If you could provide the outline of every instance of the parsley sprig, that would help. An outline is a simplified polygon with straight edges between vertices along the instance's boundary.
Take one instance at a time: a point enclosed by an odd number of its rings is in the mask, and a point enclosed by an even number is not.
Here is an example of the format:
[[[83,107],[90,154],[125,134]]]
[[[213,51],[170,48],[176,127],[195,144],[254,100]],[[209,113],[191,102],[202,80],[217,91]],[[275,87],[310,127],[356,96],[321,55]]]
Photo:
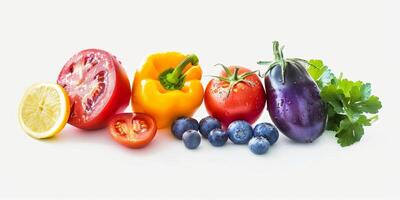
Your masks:
[[[337,142],[343,147],[351,145],[360,140],[364,133],[364,126],[370,126],[372,122],[378,118],[377,114],[382,105],[378,97],[371,94],[371,84],[358,81],[353,81],[343,78],[341,73],[339,77],[335,76],[327,66],[325,66],[321,60],[310,60],[309,63],[308,71],[311,76],[316,82],[321,91],[320,95],[322,99],[328,106],[328,121],[326,129],[336,132],[335,136],[338,138]]]

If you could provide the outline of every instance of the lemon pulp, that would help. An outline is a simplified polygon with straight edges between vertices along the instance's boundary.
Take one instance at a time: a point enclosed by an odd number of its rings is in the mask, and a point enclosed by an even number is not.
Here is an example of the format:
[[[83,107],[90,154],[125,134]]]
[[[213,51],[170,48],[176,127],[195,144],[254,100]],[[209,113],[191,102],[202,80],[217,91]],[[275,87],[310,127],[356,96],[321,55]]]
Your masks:
[[[35,138],[46,138],[54,136],[62,130],[67,122],[70,110],[70,106],[68,96],[63,88],[57,84],[49,83],[40,83],[31,86],[26,92],[22,100],[19,111],[19,116],[21,125],[25,132]]]

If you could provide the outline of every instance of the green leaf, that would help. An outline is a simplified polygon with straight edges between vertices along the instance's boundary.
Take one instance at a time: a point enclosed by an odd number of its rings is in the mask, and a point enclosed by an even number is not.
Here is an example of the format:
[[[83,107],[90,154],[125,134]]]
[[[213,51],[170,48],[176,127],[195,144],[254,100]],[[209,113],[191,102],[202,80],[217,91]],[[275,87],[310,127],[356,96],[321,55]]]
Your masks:
[[[363,96],[361,89],[361,87],[358,87],[354,86],[350,89],[349,94],[349,98],[351,103],[357,102],[362,100],[362,96]]]
[[[343,147],[351,145],[355,143],[356,142],[360,141],[364,133],[364,129],[363,126],[365,126],[370,125],[370,121],[371,120],[367,119],[365,115],[361,115],[357,121],[352,123],[349,119],[345,119],[340,122],[340,127],[336,135],[338,139],[338,143]]]
[[[382,106],[381,102],[380,102],[378,97],[376,96],[371,96],[369,99],[358,104],[358,110],[361,112],[365,112],[369,113],[374,114],[378,113],[379,110]]]
[[[338,91],[335,85],[329,85],[327,86],[322,88],[320,94],[323,101],[331,106],[335,112],[340,114],[344,114],[343,103],[342,105],[342,100],[344,97],[343,93],[342,91]]]
[[[358,89],[362,86],[362,82],[360,81],[354,82],[347,79],[342,79],[337,82],[338,89],[342,90],[344,95],[347,97],[351,97],[350,91],[354,88],[360,90]]]
[[[309,61],[309,66],[307,69],[307,70],[311,77],[315,80],[317,84],[320,88],[325,86],[329,84],[334,77],[334,75],[333,75],[328,67],[324,65],[322,60],[318,60],[314,59]]]
[[[359,124],[357,123],[353,124],[347,119],[340,121],[340,128],[336,135],[337,139],[338,138],[337,142],[343,147],[351,145],[360,140],[364,133],[364,131],[363,127]]]
[[[371,88],[371,84],[369,83],[364,84],[362,85],[360,91],[361,89],[362,99],[362,100],[366,100],[370,98],[371,97],[371,93],[372,89]]]
[[[342,78],[342,73],[338,78],[325,66],[321,60],[309,60],[310,65],[307,70],[310,75],[316,82],[320,90],[320,94],[322,101],[328,106],[328,119],[326,129],[336,131],[337,142],[343,147],[351,145],[361,140],[361,139],[364,134],[364,126],[370,126],[372,122],[378,118],[378,115],[368,118],[369,114],[377,114],[382,105],[378,97],[371,95],[372,91],[371,84],[360,81],[354,81]]]
[[[319,80],[319,79],[322,75],[327,69],[326,65],[325,67],[322,60],[310,60],[309,63],[310,66],[309,67],[307,70],[311,77],[315,80]]]
[[[332,114],[334,115],[329,116],[329,113],[328,115],[328,119],[330,120],[328,120],[326,129],[329,130],[334,131],[338,131],[340,128],[340,122],[346,118],[346,115]]]

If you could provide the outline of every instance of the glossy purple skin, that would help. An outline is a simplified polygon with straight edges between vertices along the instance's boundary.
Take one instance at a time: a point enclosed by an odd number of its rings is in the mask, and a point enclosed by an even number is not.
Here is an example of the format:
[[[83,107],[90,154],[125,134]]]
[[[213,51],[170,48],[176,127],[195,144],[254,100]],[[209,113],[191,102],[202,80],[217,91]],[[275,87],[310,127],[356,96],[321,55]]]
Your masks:
[[[285,83],[282,82],[281,67],[277,66],[270,71],[265,78],[265,82],[267,98],[267,109],[269,112],[271,119],[281,132],[294,141],[302,143],[308,143],[312,142],[320,136],[325,129],[327,118],[327,110],[325,105],[321,100],[319,88],[309,75],[305,68],[300,64],[295,64],[287,63],[285,74]]]

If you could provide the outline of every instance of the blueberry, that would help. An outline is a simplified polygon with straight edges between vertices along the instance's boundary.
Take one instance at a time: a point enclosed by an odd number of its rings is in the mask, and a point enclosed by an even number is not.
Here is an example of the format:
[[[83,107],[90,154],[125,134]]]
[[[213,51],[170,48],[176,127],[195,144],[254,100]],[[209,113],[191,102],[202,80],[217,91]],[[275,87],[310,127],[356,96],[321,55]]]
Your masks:
[[[208,138],[209,133],[214,129],[219,128],[223,127],[222,126],[219,120],[213,117],[209,116],[207,117],[202,119],[199,123],[199,130],[203,137]]]
[[[217,147],[222,146],[227,142],[228,136],[227,132],[221,129],[222,128],[217,128],[215,129],[214,129],[209,133],[208,138],[209,141],[212,145]]]
[[[253,131],[251,125],[247,122],[243,120],[239,120],[231,123],[228,127],[227,132],[229,136],[229,139],[235,144],[247,144],[252,137],[253,135]]]
[[[277,128],[273,125],[269,123],[264,122],[264,123],[257,124],[254,129],[254,137],[259,136],[266,138],[272,146],[278,140],[279,136],[279,134]]]
[[[199,125],[197,121],[195,119],[187,117],[180,117],[174,121],[171,127],[171,131],[176,138],[181,139],[182,139],[182,135],[183,135],[185,131],[190,130],[196,130],[196,132],[199,128]]]
[[[265,138],[260,136],[256,137],[253,137],[249,142],[249,149],[255,154],[259,155],[263,154],[267,152],[270,146],[270,145],[269,141]]]
[[[189,149],[196,149],[199,145],[201,141],[201,137],[197,130],[188,130],[186,131],[185,131],[182,137],[184,145]]]

